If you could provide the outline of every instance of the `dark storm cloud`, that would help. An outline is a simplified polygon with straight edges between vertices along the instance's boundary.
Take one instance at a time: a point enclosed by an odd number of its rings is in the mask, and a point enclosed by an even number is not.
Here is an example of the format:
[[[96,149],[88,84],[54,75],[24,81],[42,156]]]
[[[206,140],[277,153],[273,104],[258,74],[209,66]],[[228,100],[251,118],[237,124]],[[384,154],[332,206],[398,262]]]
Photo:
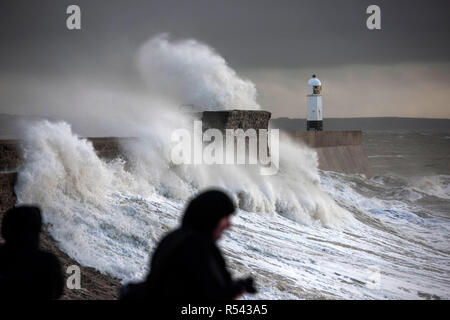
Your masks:
[[[272,112],[273,116],[304,117],[306,112],[305,85],[312,73],[317,73],[324,84],[324,106],[326,117],[402,116],[413,117],[450,117],[448,104],[450,88],[450,50],[449,46],[450,26],[450,1],[372,0],[271,1],[265,0],[165,0],[155,1],[123,0],[119,1],[89,0],[38,0],[1,0],[0,8],[0,113],[59,117],[84,127],[95,128],[102,122],[108,127],[122,128],[123,119],[131,114],[140,119],[151,116],[150,106],[157,105],[136,68],[136,55],[138,48],[150,38],[161,33],[169,33],[172,39],[193,38],[214,48],[240,76],[247,77],[254,82],[259,94],[257,99],[262,108]],[[66,27],[66,9],[71,3],[81,6],[82,30],[69,32]],[[366,7],[375,3],[381,7],[381,30],[367,30],[366,25]]]
[[[325,1],[167,1],[36,1],[5,0],[0,4],[0,33],[1,53],[0,70],[11,72],[56,72],[73,68],[74,73],[79,68],[111,69],[125,72],[132,62],[132,56],[139,44],[155,34],[166,32],[177,38],[191,37],[207,43],[216,49],[235,68],[290,68],[335,66],[346,64],[387,64],[403,62],[449,62],[449,1],[367,1],[363,0]],[[66,9],[69,4],[78,4],[82,11],[82,31],[70,31],[65,28]],[[366,7],[371,4],[379,4],[382,14],[382,31],[371,31],[366,28]]]

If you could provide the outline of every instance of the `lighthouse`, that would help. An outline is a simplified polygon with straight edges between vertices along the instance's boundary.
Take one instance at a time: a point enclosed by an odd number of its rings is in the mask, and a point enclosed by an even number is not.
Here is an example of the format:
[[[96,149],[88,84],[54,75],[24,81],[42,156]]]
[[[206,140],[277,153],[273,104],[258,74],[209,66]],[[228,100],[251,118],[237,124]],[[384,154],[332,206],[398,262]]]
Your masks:
[[[322,98],[321,89],[322,91],[321,81],[317,78],[315,73],[308,82],[307,101],[307,131],[314,130],[319,131],[323,130],[323,111]]]

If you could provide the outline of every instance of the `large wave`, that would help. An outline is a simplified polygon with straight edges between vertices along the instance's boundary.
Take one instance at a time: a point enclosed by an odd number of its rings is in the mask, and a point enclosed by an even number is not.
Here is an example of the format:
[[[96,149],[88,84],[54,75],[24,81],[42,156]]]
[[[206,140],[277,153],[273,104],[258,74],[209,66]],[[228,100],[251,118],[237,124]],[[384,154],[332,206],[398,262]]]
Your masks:
[[[305,147],[282,143],[279,175],[261,177],[257,168],[233,166],[172,166],[164,151],[157,149],[154,140],[139,139],[123,147],[127,154],[127,166],[122,158],[107,162],[98,157],[91,143],[73,133],[67,123],[54,123],[43,121],[31,126],[26,132],[24,142],[24,164],[20,169],[16,191],[19,203],[36,203],[43,208],[44,217],[51,233],[67,253],[82,263],[127,279],[143,274],[148,252],[163,233],[176,225],[186,200],[200,190],[211,186],[222,187],[232,195],[240,209],[266,215],[279,214],[301,224],[318,223],[325,226],[338,226],[345,221],[351,219],[351,214],[337,206],[333,199],[320,188],[315,152]],[[138,199],[154,199],[155,197],[175,206],[172,212],[166,213],[139,203]],[[173,214],[169,223],[159,222],[166,214]],[[133,261],[133,267],[128,267],[127,257]]]
[[[191,106],[198,110],[249,109],[261,109],[256,100],[257,92],[253,83],[238,76],[234,70],[228,66],[224,58],[213,49],[205,44],[193,39],[184,39],[176,41],[170,41],[168,34],[162,34],[152,38],[142,45],[137,54],[137,66],[153,93],[166,96],[180,103]]]

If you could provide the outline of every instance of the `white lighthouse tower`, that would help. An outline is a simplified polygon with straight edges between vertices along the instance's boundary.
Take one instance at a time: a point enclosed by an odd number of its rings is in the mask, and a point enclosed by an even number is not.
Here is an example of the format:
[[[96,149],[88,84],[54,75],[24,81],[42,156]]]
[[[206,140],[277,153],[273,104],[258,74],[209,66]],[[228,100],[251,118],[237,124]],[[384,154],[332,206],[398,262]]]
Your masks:
[[[315,76],[317,75],[312,75],[312,78],[308,81],[307,102],[307,131],[314,130],[323,130],[323,112],[322,98],[321,89],[322,91],[321,81]]]

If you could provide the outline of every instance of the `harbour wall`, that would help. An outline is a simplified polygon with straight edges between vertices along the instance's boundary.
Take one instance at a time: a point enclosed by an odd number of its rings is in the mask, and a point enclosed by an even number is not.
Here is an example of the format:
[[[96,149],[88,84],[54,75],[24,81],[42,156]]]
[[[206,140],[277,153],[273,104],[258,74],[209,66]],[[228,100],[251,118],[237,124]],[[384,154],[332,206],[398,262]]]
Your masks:
[[[284,131],[280,133],[280,140],[288,138],[300,144],[304,144],[316,150],[318,157],[319,165],[319,169],[327,171],[331,171],[350,174],[363,174],[368,178],[372,177],[373,173],[369,163],[367,154],[362,144],[362,131],[357,130],[353,131]]]

